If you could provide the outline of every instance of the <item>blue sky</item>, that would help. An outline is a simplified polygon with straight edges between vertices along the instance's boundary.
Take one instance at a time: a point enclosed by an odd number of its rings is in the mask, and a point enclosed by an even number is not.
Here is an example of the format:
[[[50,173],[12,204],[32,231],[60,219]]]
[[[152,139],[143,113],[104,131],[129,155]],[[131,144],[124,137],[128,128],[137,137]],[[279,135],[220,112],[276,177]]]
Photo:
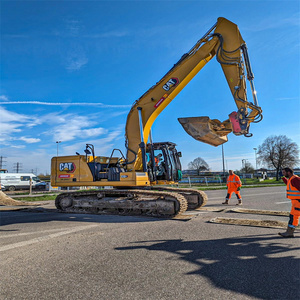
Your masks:
[[[76,152],[82,153],[86,143],[95,144],[96,155],[110,155],[113,148],[120,148],[125,154],[124,139],[126,118],[132,104],[137,99],[154,84],[208,31],[220,15],[237,24],[247,45],[254,75],[259,105],[263,108],[263,121],[250,127],[253,138],[237,137],[232,134],[228,136],[229,140],[224,146],[226,169],[240,169],[245,158],[255,167],[255,150],[270,135],[286,135],[300,145],[300,13],[300,1],[5,1],[1,0],[1,76],[0,99],[0,156],[4,157],[5,167],[12,171],[15,163],[21,163],[23,171],[35,170],[39,173],[50,172],[50,161],[57,151],[56,141],[60,141],[59,155],[72,155]],[[183,168],[195,158],[202,157],[214,171],[222,170],[222,147],[215,147],[195,141],[183,129],[177,120],[178,117],[208,116],[224,121],[236,107],[219,64],[214,60],[206,65],[189,84],[159,116],[153,126],[153,141],[172,141],[183,154],[182,160]]]

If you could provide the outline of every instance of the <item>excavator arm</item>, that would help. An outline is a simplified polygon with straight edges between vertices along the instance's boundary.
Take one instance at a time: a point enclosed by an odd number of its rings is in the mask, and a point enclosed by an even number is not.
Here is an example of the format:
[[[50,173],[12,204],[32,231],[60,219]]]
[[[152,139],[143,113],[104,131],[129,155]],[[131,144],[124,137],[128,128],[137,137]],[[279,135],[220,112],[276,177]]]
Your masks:
[[[227,142],[227,135],[231,132],[237,135],[252,136],[249,132],[249,126],[251,122],[259,122],[262,118],[262,110],[258,105],[253,80],[254,77],[251,68],[246,45],[239,31],[237,25],[224,18],[218,18],[217,22],[195,45],[188,53],[184,54],[181,58],[166,74],[162,79],[141,96],[133,105],[128,115],[125,132],[127,153],[127,164],[129,169],[142,170],[146,163],[145,146],[148,141],[151,134],[151,127],[156,118],[201,69],[215,56],[218,61],[221,65],[230,89],[237,107],[237,111],[230,114],[228,119],[222,122],[218,120],[211,120],[207,117],[178,118],[179,121],[187,132],[189,134],[197,140],[216,146]],[[250,82],[253,98],[253,103],[247,100],[246,81],[246,70],[247,72],[247,78]]]

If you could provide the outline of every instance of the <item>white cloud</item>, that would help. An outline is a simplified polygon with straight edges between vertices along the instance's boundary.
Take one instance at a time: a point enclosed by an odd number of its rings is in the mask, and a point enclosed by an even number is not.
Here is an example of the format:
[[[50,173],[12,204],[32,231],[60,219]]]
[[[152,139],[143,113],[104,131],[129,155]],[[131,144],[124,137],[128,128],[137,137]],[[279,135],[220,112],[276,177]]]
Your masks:
[[[105,32],[102,33],[98,33],[85,35],[82,37],[87,38],[95,39],[104,38],[120,38],[129,36],[132,34],[129,31],[125,30],[113,30]]]
[[[99,102],[95,103],[85,102],[53,102],[33,101],[7,101],[5,102],[1,102],[1,104],[9,105],[10,104],[25,104],[36,105],[55,106],[99,106],[102,108],[129,108],[133,105],[116,105],[104,104]]]
[[[70,71],[75,71],[79,70],[85,65],[88,63],[88,59],[85,53],[85,51],[81,44],[71,44],[70,47],[69,51],[67,51],[66,55],[64,58],[64,64],[66,69]],[[72,32],[75,33],[75,32],[76,31]]]
[[[21,119],[22,121],[26,121],[30,119],[28,116],[21,114],[20,114],[10,111],[7,110],[2,107],[0,107],[0,122],[16,122],[21,123]]]
[[[56,155],[56,146],[55,141],[63,141],[59,146],[59,155],[66,155],[73,154],[77,152],[83,153],[86,143],[90,143],[94,145],[98,155],[110,155],[113,148],[120,144],[124,134],[124,123],[112,131],[98,125],[101,121],[107,124],[105,117],[112,117],[119,112],[114,110],[114,113],[108,114],[104,111],[97,113],[93,113],[86,116],[81,116],[76,113],[59,113],[59,112],[40,115],[19,114],[8,110],[0,106],[0,133],[1,155],[7,156],[7,167],[12,170],[14,162],[21,162],[25,171],[33,168],[37,168],[43,172],[50,170],[50,163],[51,157]],[[34,153],[34,159],[28,160],[28,153]],[[39,143],[38,148],[33,146],[35,143]],[[35,126],[34,131],[30,129]]]
[[[81,69],[84,65],[88,63],[88,59],[84,56],[76,55],[78,54],[74,53],[67,58],[66,63],[66,69],[70,71],[76,71]]]
[[[56,140],[64,141],[64,142],[73,140],[77,138],[80,138],[96,136],[107,133],[106,129],[99,127],[92,127],[96,125],[96,122],[92,121],[89,117],[75,115],[71,114],[68,114],[63,116],[59,116],[55,119],[60,121],[58,123],[51,132],[51,133]],[[53,119],[51,119],[52,125],[53,123]]]
[[[23,145],[12,145],[9,147],[13,148],[18,149],[23,149],[27,146]]]
[[[23,141],[30,144],[40,142],[41,140],[42,139],[36,138],[30,138],[24,137],[20,137],[19,140]]]
[[[3,101],[8,101],[8,97],[4,95],[0,95],[0,100]]]
[[[79,33],[82,28],[81,22],[77,20],[71,19],[73,20],[65,20],[66,25],[66,29],[68,33],[72,36],[78,36]]]
[[[0,140],[2,144],[3,145],[7,145],[11,142],[10,141],[14,140],[14,134],[22,132],[27,125],[33,122],[34,124],[34,117],[32,117],[22,114],[20,114],[10,111],[7,110],[2,107],[0,107]]]
[[[86,135],[87,137],[91,137],[101,135],[106,133],[107,131],[106,129],[99,127],[100,128],[96,128],[86,129],[82,130],[82,134]]]
[[[279,97],[281,98],[277,98],[274,100],[286,101],[299,100],[299,97]]]
[[[86,137],[95,137],[107,133],[107,129],[97,126],[96,116],[80,116],[76,114],[63,114],[53,113],[38,117],[12,112],[0,107],[0,140],[3,145],[8,145],[13,141],[19,140],[29,144],[40,142],[41,138],[26,136],[16,137],[16,134],[19,134],[29,128],[31,128],[37,125],[50,125],[51,129],[43,133],[46,135],[52,135],[53,140],[70,141],[76,139],[83,139]]]
[[[0,135],[0,139],[2,135],[5,136],[9,136],[13,133],[19,132],[23,131],[22,130],[18,128],[24,125],[16,123],[5,123],[1,121],[0,122],[0,128],[1,126]]]
[[[87,140],[70,145],[66,146],[65,147],[63,143],[62,142],[61,147],[63,150],[63,155],[71,155],[75,153],[76,152],[82,153],[87,143],[93,144],[95,148],[96,155],[104,156],[106,155],[110,155],[113,149],[113,147],[117,140],[123,136],[123,131],[120,129],[116,129],[116,130],[109,132],[106,137],[100,139],[94,140]],[[118,156],[119,152],[114,155]]]
[[[282,16],[278,17],[275,18],[274,15],[269,15],[268,17],[262,18],[260,22],[256,22],[255,24],[251,24],[251,26],[247,27],[247,30],[252,31],[263,31],[272,29],[273,30],[278,28],[282,28],[286,27],[290,28],[295,27],[299,28],[299,14],[298,12],[288,17],[284,18]]]

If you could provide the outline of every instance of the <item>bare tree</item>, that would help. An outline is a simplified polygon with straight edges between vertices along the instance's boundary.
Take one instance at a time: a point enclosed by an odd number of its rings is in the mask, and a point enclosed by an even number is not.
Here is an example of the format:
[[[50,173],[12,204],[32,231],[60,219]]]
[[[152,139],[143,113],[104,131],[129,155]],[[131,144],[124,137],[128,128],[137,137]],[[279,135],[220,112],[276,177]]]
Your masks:
[[[208,165],[205,161],[205,160],[200,157],[198,157],[188,164],[188,168],[193,170],[197,170],[199,176],[200,172],[201,171],[207,171],[209,170],[209,166]]]
[[[240,173],[245,173],[247,174],[254,173],[254,168],[251,163],[246,161],[244,164],[243,168],[240,170]]]
[[[257,154],[258,156],[258,160],[260,163],[264,163],[269,167],[274,167],[276,170],[276,180],[279,180],[279,174],[280,170],[284,167],[289,167],[293,168],[299,161],[299,149],[298,145],[285,135],[281,135],[277,136],[271,136],[265,139],[262,145],[259,146]]]

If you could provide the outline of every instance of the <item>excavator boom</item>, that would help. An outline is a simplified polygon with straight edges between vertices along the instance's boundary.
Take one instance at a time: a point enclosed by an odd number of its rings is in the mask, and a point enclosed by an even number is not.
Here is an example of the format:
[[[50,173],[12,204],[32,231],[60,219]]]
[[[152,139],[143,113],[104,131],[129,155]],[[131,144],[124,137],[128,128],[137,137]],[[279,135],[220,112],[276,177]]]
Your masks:
[[[223,144],[227,141],[227,135],[231,132],[237,135],[241,135],[250,136],[249,131],[249,126],[251,122],[256,122],[260,121],[262,111],[258,104],[254,87],[253,78],[246,45],[239,31],[237,25],[224,18],[218,18],[217,22],[195,45],[188,53],[184,54],[178,62],[167,72],[165,76],[138,99],[133,105],[127,117],[126,133],[127,160],[132,170],[138,170],[142,169],[143,161],[143,144],[147,143],[149,138],[152,125],[156,118],[201,69],[215,56],[221,65],[238,110],[235,114],[231,114],[228,119],[223,122],[205,117],[179,118],[179,121],[188,134],[200,141],[216,146]],[[254,97],[254,104],[247,101],[246,84],[246,69]],[[140,124],[138,129],[136,124]]]

